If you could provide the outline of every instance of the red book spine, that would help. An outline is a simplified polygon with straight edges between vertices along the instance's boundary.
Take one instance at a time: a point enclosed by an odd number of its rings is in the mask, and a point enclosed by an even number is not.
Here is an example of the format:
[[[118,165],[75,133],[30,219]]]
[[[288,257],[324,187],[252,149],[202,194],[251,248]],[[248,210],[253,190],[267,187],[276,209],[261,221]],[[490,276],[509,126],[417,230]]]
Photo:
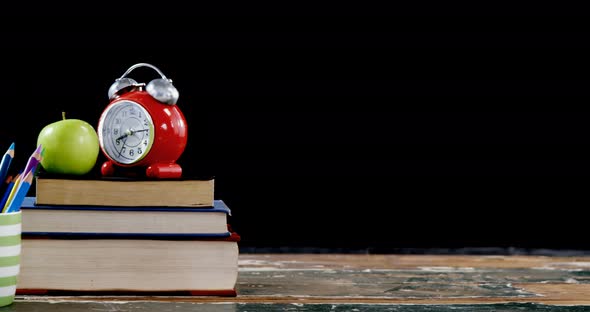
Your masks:
[[[231,297],[236,297],[237,293],[235,289],[219,290],[197,290],[175,291],[133,291],[129,290],[121,291],[107,291],[109,290],[100,291],[64,290],[30,289],[16,289],[16,295],[54,295],[65,296],[69,295],[73,296],[90,295],[95,295],[99,296],[112,295],[118,296],[125,295],[136,296],[140,295],[151,296],[208,296]]]

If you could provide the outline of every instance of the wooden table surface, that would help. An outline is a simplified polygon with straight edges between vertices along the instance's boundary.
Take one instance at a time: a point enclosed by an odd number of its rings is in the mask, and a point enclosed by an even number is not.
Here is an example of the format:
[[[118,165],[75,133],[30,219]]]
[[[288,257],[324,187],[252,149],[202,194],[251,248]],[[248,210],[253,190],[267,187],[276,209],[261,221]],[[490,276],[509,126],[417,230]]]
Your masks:
[[[150,297],[126,296],[94,297],[18,296],[14,304],[0,311],[185,311],[194,310],[197,305],[203,311],[428,311],[590,311],[590,257],[499,256],[394,255],[319,254],[241,254],[239,261],[239,274],[237,286],[238,297]]]

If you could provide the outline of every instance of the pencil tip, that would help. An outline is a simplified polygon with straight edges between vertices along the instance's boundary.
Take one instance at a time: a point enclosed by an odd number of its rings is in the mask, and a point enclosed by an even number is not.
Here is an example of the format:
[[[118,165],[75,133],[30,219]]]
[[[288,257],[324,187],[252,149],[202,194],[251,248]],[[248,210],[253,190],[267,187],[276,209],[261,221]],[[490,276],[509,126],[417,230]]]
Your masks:
[[[15,145],[14,141],[10,146],[9,149],[10,150],[14,150]]]

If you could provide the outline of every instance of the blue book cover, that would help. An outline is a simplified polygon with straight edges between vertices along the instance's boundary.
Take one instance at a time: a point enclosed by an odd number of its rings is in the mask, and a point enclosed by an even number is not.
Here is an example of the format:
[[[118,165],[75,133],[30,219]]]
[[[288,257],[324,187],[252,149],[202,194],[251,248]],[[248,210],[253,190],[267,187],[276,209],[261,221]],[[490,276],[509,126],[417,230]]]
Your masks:
[[[23,221],[22,228],[22,235],[26,238],[36,237],[41,238],[84,239],[112,238],[125,239],[216,239],[227,240],[232,234],[227,218],[232,214],[229,208],[222,200],[214,200],[214,207],[198,208],[176,207],[123,207],[101,206],[35,205],[35,197],[26,197],[21,207]]]
[[[37,205],[34,196],[25,197],[21,206],[21,209],[36,209],[59,210],[85,210],[108,211],[166,211],[189,212],[223,212],[230,216],[231,216],[231,211],[227,205],[221,200],[214,200],[214,207],[209,207],[192,208],[184,207],[161,207],[153,206],[147,207],[139,206],[135,207],[123,206],[119,207],[111,206],[98,206],[90,205],[86,206],[82,205]]]

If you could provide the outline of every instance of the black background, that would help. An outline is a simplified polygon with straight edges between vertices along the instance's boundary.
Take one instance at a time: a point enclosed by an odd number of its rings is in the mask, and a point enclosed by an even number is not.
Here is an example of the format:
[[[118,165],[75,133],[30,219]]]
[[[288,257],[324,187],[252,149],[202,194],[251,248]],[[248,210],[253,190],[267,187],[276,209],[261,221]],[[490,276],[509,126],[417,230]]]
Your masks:
[[[180,89],[179,105],[189,124],[189,143],[179,162],[187,174],[216,176],[216,199],[223,199],[233,211],[231,222],[242,237],[243,250],[281,250],[304,247],[327,251],[355,251],[386,252],[414,248],[532,248],[588,250],[589,165],[590,101],[588,20],[574,8],[493,6],[480,8],[433,5],[412,8],[345,5],[318,7],[240,5],[216,8],[207,16],[205,8],[174,7],[158,16],[148,4],[118,9],[116,14],[104,7],[100,10],[86,8],[74,13],[40,7],[32,15],[16,14],[2,19],[2,111],[0,119],[0,147],[16,142],[15,168],[25,161],[35,147],[37,135],[43,126],[61,118],[61,112],[95,125],[107,102],[107,91],[112,82],[134,63],[147,62],[159,67]],[[146,82],[156,77],[149,71],[135,70],[133,78]]]

